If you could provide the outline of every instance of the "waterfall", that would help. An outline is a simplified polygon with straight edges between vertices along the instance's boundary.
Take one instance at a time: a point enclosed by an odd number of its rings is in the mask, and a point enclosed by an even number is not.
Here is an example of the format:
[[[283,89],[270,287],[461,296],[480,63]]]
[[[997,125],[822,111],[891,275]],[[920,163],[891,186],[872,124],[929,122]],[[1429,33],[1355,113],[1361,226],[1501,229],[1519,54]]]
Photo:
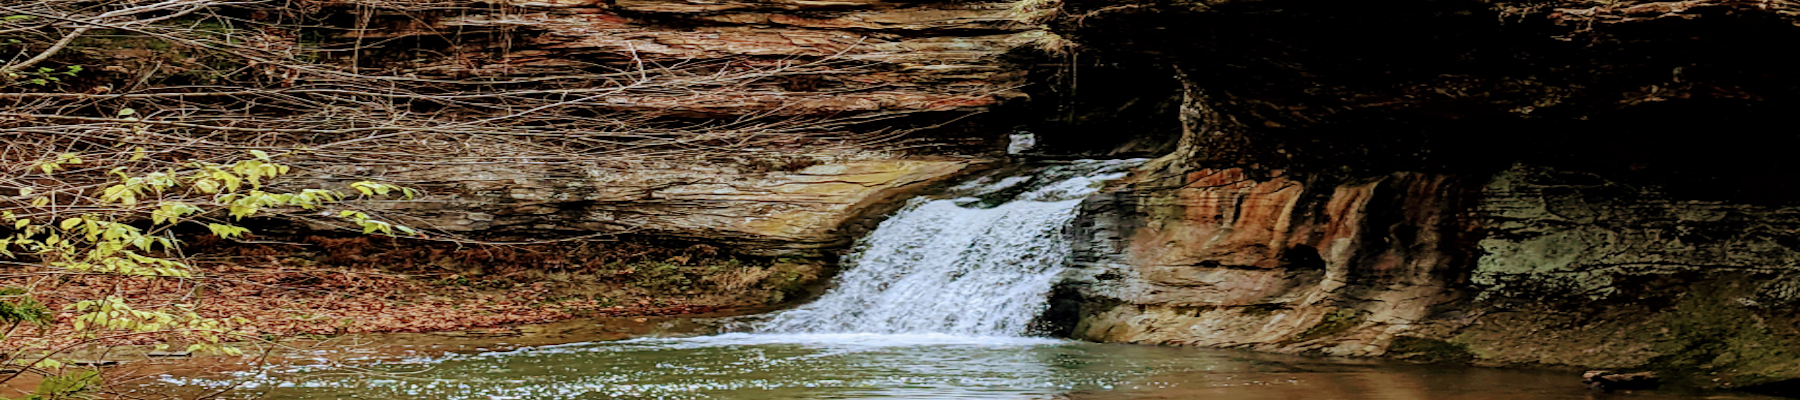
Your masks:
[[[948,190],[951,199],[916,198],[862,239],[848,257],[834,287],[816,301],[776,315],[755,327],[762,333],[855,333],[904,334],[933,333],[972,336],[1020,336],[1027,333],[1028,324],[1046,308],[1046,298],[1072,251],[1062,232],[1075,217],[1080,200],[1107,181],[1120,178],[1143,159],[1124,160],[1084,160],[1041,168],[1024,175],[983,177]]]

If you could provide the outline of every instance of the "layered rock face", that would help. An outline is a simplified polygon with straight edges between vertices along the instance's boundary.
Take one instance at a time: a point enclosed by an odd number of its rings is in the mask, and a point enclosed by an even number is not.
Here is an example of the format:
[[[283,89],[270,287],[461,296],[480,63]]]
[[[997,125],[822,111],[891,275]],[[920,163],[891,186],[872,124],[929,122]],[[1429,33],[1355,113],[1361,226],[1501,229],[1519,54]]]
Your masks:
[[[343,43],[392,42],[430,50],[375,50],[358,62],[363,68],[406,71],[418,77],[442,80],[489,79],[528,82],[543,76],[594,76],[591,83],[546,80],[545,93],[575,87],[615,85],[620,94],[602,94],[587,104],[598,112],[634,114],[647,125],[677,123],[701,129],[762,130],[743,139],[767,143],[746,146],[700,137],[622,152],[616,157],[557,163],[484,163],[477,165],[394,165],[327,169],[326,177],[374,175],[431,188],[432,197],[387,206],[414,225],[498,240],[526,240],[608,233],[723,244],[749,254],[812,254],[845,244],[904,194],[985,166],[1007,131],[984,114],[1025,95],[1021,50],[1047,37],[1041,26],[1017,21],[1005,3],[949,1],[557,1],[508,1],[455,12],[378,12],[362,24],[380,29],[344,32],[330,40]],[[494,143],[493,157],[515,157],[511,143]],[[438,41],[453,32],[453,42]]]
[[[794,171],[750,172],[714,166],[673,164],[631,172],[584,166],[488,166],[480,168],[427,168],[390,174],[438,187],[442,194],[416,201],[387,204],[388,209],[415,219],[414,224],[493,237],[515,237],[523,240],[592,234],[629,235],[724,245],[744,254],[817,256],[844,246],[917,191],[989,165],[975,159],[869,159],[816,165]]]
[[[1800,192],[1780,183],[1796,165],[1785,153],[1800,143],[1777,122],[1794,108],[1800,83],[1782,71],[1796,66],[1765,51],[1800,44],[1790,2],[1333,2],[1297,1],[1119,2],[1069,1],[1059,28],[1089,51],[1091,74],[1106,72],[1109,64],[1158,65],[1183,89],[1179,114],[1184,132],[1176,151],[1147,165],[1134,180],[1092,199],[1073,237],[1082,249],[1058,307],[1073,337],[1107,341],[1230,347],[1311,354],[1387,356],[1418,360],[1661,369],[1703,386],[1781,385],[1800,377],[1800,326],[1793,316]]]
[[[255,148],[294,168],[281,185],[338,188],[358,180],[386,181],[421,189],[421,199],[358,205],[393,221],[474,242],[527,242],[575,237],[631,235],[719,244],[747,253],[820,255],[849,241],[867,221],[904,194],[985,166],[1001,154],[1039,49],[1056,38],[1039,23],[1024,20],[1003,1],[783,0],[757,1],[595,0],[403,1],[195,2],[193,10],[141,16],[155,30],[72,29],[71,37],[19,44],[50,56],[46,71],[67,69],[68,81],[12,86],[1,96],[22,105],[0,122],[46,144],[17,158],[53,156],[67,139],[110,150],[117,142],[144,145],[146,172],[196,159],[236,160]],[[88,13],[95,8],[34,3],[34,13]],[[115,123],[90,140],[91,123]],[[316,220],[344,226],[330,214]]]
[[[1496,173],[1484,182],[1454,175],[1405,172],[1351,181],[1303,178],[1281,174],[1254,178],[1241,169],[1195,171],[1179,178],[1147,183],[1092,199],[1076,234],[1079,256],[1069,288],[1080,309],[1070,333],[1075,337],[1099,341],[1251,348],[1264,351],[1359,356],[1390,356],[1419,360],[1669,369],[1704,373],[1697,383],[1730,386],[1789,380],[1800,360],[1795,351],[1794,287],[1796,207],[1672,199],[1668,194],[1599,179],[1590,174],[1524,166]]]
[[[431,42],[435,36],[456,32],[459,42],[410,57],[363,62],[373,67],[402,66],[424,76],[530,76],[598,65],[615,68],[623,73],[595,78],[606,80],[631,79],[633,69],[687,69],[708,65],[716,73],[761,69],[771,76],[728,91],[690,90],[665,96],[607,96],[604,105],[615,109],[683,113],[696,116],[797,115],[862,112],[981,111],[1001,101],[1021,96],[1022,73],[1003,58],[1009,53],[1046,35],[1011,16],[1005,3],[949,1],[936,2],[854,1],[741,1],[697,2],[673,0],[602,1],[506,1],[457,13],[394,13],[370,23],[383,29],[369,34],[345,34],[352,39]]]
[[[1088,204],[1089,225],[1082,226],[1076,283],[1088,297],[1111,300],[1091,303],[1073,333],[1077,337],[1104,341],[1237,347],[1289,352],[1315,351],[1337,355],[1380,355],[1394,336],[1414,333],[1438,307],[1462,299],[1459,288],[1470,254],[1455,245],[1470,233],[1458,217],[1468,206],[1442,193],[1458,191],[1460,182],[1441,175],[1400,173],[1359,182],[1336,184],[1280,176],[1253,178],[1240,169],[1194,171],[1159,188],[1118,192]]]

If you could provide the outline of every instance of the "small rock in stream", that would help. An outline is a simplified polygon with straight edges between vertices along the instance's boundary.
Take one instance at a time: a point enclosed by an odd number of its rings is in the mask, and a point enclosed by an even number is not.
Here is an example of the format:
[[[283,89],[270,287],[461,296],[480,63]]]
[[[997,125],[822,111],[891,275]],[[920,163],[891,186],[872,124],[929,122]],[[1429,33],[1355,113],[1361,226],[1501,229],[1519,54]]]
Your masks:
[[[1655,372],[1620,373],[1606,370],[1593,370],[1583,374],[1583,383],[1588,385],[1590,389],[1605,392],[1611,392],[1617,390],[1631,390],[1654,389],[1660,385],[1660,380]]]

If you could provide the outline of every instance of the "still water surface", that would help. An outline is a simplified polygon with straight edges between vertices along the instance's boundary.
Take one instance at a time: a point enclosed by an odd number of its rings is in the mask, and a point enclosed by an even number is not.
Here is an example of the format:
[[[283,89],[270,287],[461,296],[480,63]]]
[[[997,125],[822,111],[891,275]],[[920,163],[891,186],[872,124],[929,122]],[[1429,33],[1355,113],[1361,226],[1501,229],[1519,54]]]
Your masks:
[[[1341,399],[1349,400],[1478,399],[1768,399],[1748,394],[1659,391],[1601,395],[1584,389],[1576,373],[1416,365],[1381,361],[1309,358],[1202,349],[1103,344],[1037,338],[859,334],[735,334],[690,338],[656,338],[546,346],[507,351],[368,362],[359,369],[310,367],[224,378],[166,378],[164,382],[194,389],[242,383],[235,395],[271,399],[1008,399]]]

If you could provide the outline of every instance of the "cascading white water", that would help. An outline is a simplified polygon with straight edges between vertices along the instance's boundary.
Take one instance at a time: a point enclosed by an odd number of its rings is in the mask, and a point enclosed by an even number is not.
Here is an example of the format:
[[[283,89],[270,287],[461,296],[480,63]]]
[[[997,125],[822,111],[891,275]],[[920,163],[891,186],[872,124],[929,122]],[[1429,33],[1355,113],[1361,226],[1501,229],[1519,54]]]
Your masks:
[[[986,177],[950,189],[951,196],[963,196],[949,200],[915,199],[863,239],[846,261],[835,287],[816,301],[776,315],[756,327],[760,333],[853,333],[908,334],[932,333],[973,336],[1020,336],[1027,333],[1028,324],[1046,308],[1046,298],[1071,252],[1062,232],[1075,216],[1081,199],[1099,189],[1104,182],[1122,177],[1143,159],[1124,160],[1085,160],[1042,168],[1026,176]]]

